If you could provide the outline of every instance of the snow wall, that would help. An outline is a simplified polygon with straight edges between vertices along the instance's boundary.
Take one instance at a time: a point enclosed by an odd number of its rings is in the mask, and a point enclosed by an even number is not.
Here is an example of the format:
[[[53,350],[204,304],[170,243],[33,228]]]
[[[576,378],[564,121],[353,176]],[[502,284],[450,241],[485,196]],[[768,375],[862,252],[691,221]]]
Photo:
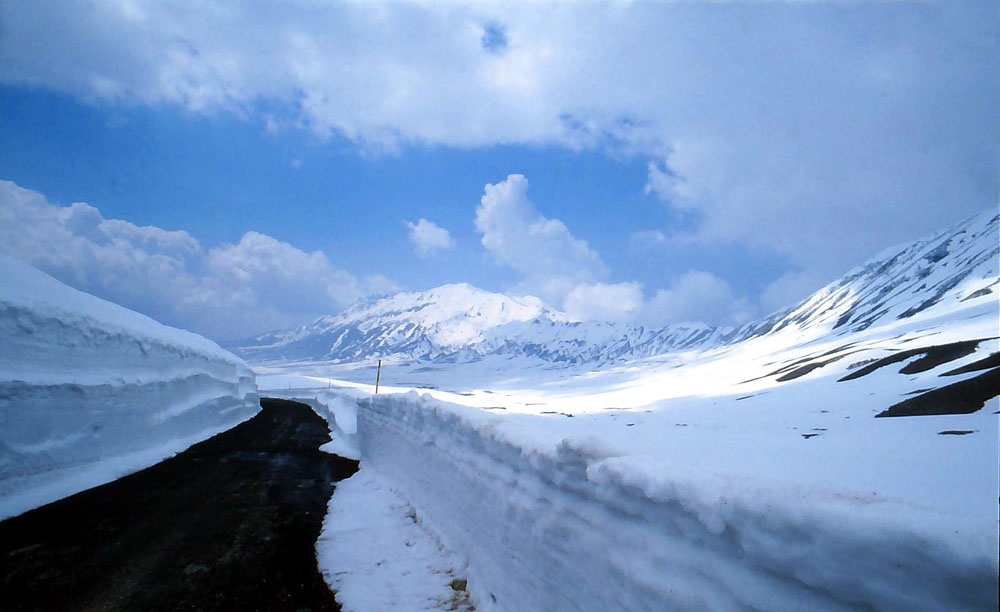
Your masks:
[[[201,336],[161,325],[150,318],[69,287],[7,255],[0,255],[0,518],[13,515],[148,466],[255,415],[260,409],[254,375],[242,360]]]
[[[360,399],[357,422],[363,469],[373,468],[413,504],[422,523],[434,530],[446,547],[467,557],[470,589],[480,610],[849,609],[995,609],[997,598],[997,557],[989,542],[979,542],[943,517],[922,517],[912,508],[881,502],[746,487],[718,476],[641,465],[642,457],[613,456],[596,441],[551,445],[532,438],[529,432],[506,429],[495,416],[473,408],[443,403],[415,393]]]

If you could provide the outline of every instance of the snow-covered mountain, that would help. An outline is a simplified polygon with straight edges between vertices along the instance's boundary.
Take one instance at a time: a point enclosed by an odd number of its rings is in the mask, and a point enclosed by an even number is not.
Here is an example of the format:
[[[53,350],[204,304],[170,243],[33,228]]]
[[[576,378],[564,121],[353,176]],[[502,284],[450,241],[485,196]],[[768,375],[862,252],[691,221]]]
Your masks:
[[[843,336],[896,321],[929,314],[931,309],[951,308],[983,298],[997,299],[998,259],[1000,252],[1000,235],[997,211],[983,212],[943,230],[910,243],[888,248],[796,305],[743,327],[723,339],[730,343],[761,335],[777,333],[789,328]]]
[[[445,362],[471,362],[490,356],[524,356],[556,364],[599,364],[696,348],[708,348],[764,336],[793,334],[800,339],[813,339],[826,334],[844,335],[981,298],[997,299],[998,217],[995,211],[986,211],[933,235],[886,250],[794,306],[736,329],[693,323],[681,323],[658,328],[637,325],[575,321],[533,297],[513,297],[484,291],[466,284],[448,285],[422,292],[406,293],[363,301],[339,315],[322,317],[296,330],[266,333],[232,348],[252,361],[311,360],[354,362],[375,358]]]
[[[528,356],[555,363],[605,362],[622,357],[661,352],[701,345],[715,337],[720,331],[702,324],[684,324],[658,329],[621,324],[573,321],[565,314],[547,306],[535,297],[513,297],[485,291],[464,283],[443,286],[422,292],[406,293],[362,301],[339,315],[322,317],[298,329],[264,334],[233,349],[254,361],[307,359],[352,362],[374,357],[443,362],[475,361],[485,356]]]
[[[560,320],[561,314],[548,308],[537,297],[513,298],[480,290],[467,284],[452,284],[417,293],[401,293],[388,297],[363,300],[339,315],[322,317],[296,330],[268,333],[253,339],[251,345],[242,349],[244,353],[259,358],[320,358],[350,361],[375,355],[433,359],[452,354],[485,341],[493,329],[512,323],[536,320]]]

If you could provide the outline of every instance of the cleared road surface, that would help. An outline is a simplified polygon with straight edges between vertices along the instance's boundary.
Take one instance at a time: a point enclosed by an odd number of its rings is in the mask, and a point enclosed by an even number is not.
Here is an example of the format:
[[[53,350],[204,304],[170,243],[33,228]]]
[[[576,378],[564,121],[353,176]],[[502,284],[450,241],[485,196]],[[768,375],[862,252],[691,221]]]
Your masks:
[[[354,474],[359,463],[317,450],[329,437],[326,423],[307,406],[290,401],[263,399],[260,415],[153,467],[0,523],[0,607],[6,610],[331,610],[340,609],[317,569],[314,548],[335,482]]]

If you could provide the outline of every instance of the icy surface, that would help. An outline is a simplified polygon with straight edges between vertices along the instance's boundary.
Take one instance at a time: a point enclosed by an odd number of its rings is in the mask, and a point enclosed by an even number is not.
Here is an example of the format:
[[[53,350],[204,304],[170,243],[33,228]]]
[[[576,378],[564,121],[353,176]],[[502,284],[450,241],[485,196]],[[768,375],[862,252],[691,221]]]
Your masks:
[[[0,254],[0,447],[0,517],[10,516],[147,466],[254,415],[258,410],[255,377],[243,361],[201,336],[159,324],[152,319],[64,285],[12,257]]]
[[[329,504],[328,513],[316,547],[319,569],[346,612],[364,612],[434,610],[473,611],[463,583],[464,577],[460,559],[443,548],[434,536],[423,527],[416,511],[372,470],[362,469],[349,479],[339,482]]]
[[[374,360],[350,364],[321,361],[258,365],[262,378],[328,404],[337,395],[358,408],[356,439],[364,468],[405,499],[444,546],[462,557],[477,610],[808,609],[996,609],[998,572],[998,398],[965,406],[966,413],[876,419],[893,404],[996,370],[969,370],[999,352],[996,212],[977,216],[932,237],[890,249],[795,306],[700,347],[609,363],[546,363],[534,355],[484,355],[468,361],[384,362],[379,395],[373,396]],[[924,358],[956,343],[968,347],[933,360]],[[874,368],[884,358],[916,350],[913,356]]]

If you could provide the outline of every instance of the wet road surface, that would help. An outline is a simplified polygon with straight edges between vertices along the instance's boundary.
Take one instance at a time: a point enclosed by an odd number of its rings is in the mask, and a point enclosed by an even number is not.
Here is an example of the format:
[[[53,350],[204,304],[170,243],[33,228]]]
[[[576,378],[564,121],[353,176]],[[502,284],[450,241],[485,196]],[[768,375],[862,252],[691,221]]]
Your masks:
[[[355,473],[358,463],[317,450],[329,437],[326,423],[307,406],[289,401],[263,399],[260,415],[143,471],[0,522],[0,607],[6,610],[332,610],[340,609],[317,569],[314,548],[335,482]]]

